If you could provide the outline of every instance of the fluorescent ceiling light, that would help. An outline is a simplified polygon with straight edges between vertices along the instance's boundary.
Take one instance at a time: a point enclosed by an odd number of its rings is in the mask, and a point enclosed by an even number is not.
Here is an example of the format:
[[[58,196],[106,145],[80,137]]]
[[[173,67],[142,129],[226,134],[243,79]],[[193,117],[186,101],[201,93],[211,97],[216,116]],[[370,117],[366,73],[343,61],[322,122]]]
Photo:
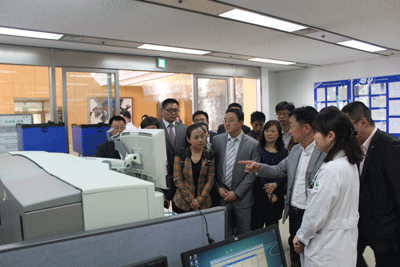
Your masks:
[[[266,27],[280,30],[288,32],[292,32],[300,30],[307,28],[307,27],[292,23],[286,21],[255,13],[238,9],[234,9],[227,12],[221,14],[218,16],[231,19],[249,23]]]
[[[10,28],[0,27],[0,34],[4,35],[8,35],[26,37],[36,38],[47,39],[58,40],[64,35],[60,34],[50,33],[36,31],[26,30],[16,29]]]
[[[163,46],[157,45],[145,44],[138,47],[136,48],[143,49],[152,50],[163,51],[179,53],[192,54],[199,55],[203,55],[211,52],[207,51],[197,50],[191,49],[179,48],[175,47]]]
[[[267,63],[275,64],[286,65],[291,65],[296,64],[295,62],[291,62],[285,61],[276,60],[260,58],[251,58],[253,59],[248,59],[249,61],[253,61]]]
[[[383,51],[388,49],[384,48],[373,45],[358,41],[354,40],[350,40],[348,41],[338,42],[337,44],[365,51],[372,52]]]

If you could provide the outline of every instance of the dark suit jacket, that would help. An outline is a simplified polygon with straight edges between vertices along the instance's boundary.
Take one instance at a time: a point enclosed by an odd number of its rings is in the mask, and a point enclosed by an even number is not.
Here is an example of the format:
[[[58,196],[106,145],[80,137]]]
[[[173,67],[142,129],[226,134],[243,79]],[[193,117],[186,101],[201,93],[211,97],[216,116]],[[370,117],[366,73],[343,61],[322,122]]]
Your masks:
[[[213,138],[217,135],[219,135],[217,133],[213,132],[209,132],[210,142],[211,144],[213,140]]]
[[[400,233],[399,229],[400,211],[400,139],[392,135],[378,129],[372,139],[368,149],[360,179],[360,197],[359,210],[360,214],[359,227],[359,237],[362,238],[367,245],[372,245],[376,249],[378,253],[383,253],[389,250],[393,243],[399,244],[398,236]]]
[[[175,156],[174,167],[174,182],[177,188],[173,201],[177,207],[188,212],[190,209],[190,204],[195,198],[201,205],[200,209],[204,209],[210,207],[212,203],[210,191],[214,184],[215,168],[215,154],[211,151],[209,159],[207,156],[206,149],[204,147],[201,162],[201,168],[198,180],[197,192],[195,192],[195,187],[193,177],[191,155],[189,148],[184,148],[186,151],[184,159],[180,152]],[[197,197],[195,197],[195,193],[197,193]]]
[[[115,151],[115,146],[113,141],[107,141],[103,143],[102,143],[97,146],[97,150],[95,156],[95,157],[112,158],[119,159],[121,158],[119,153],[116,149]]]
[[[224,125],[225,124],[222,124],[218,126],[218,130],[217,132],[218,134],[225,133],[226,131]],[[246,134],[250,132],[252,130],[249,127],[243,124],[242,127],[242,131]]]
[[[160,124],[161,128],[165,130],[166,146],[167,157],[168,165],[167,170],[168,174],[167,179],[167,184],[170,188],[165,194],[166,199],[171,200],[175,194],[176,188],[173,182],[173,175],[174,171],[173,169],[174,159],[176,152],[180,149],[185,147],[186,139],[186,134],[187,126],[183,124],[176,122],[175,125],[175,146],[173,146],[171,140],[169,136],[168,129],[167,130],[164,123],[161,119]]]

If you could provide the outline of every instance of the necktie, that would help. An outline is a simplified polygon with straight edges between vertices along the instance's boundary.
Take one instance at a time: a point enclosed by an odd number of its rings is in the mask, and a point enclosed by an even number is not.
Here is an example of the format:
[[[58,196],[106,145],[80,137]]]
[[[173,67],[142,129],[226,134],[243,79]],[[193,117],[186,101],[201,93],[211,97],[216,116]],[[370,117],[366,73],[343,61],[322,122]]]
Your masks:
[[[236,156],[235,144],[236,143],[234,142],[238,140],[236,138],[230,139],[230,141],[226,159],[226,164],[225,179],[225,183],[228,188],[231,189],[232,181],[232,172]]]
[[[170,125],[169,123],[169,128],[168,133],[169,131],[169,136],[171,140],[173,147],[175,147],[175,135],[173,129],[174,125],[171,123]]]

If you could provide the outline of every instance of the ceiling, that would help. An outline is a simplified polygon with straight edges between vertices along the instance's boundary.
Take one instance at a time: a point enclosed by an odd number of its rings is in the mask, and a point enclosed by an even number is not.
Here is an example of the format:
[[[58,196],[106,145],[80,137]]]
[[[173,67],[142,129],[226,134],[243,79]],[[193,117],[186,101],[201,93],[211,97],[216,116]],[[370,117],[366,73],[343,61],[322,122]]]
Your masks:
[[[329,38],[343,37],[362,41],[388,48],[392,57],[400,55],[400,0],[360,0],[356,1],[342,0],[329,1],[313,0],[302,1],[294,0],[254,0],[250,1],[236,0],[209,1],[205,0],[182,0],[181,5],[178,0],[150,1],[120,0],[72,0],[66,1],[44,0],[0,0],[0,26],[67,34],[63,40],[55,41],[0,35],[0,43],[9,44],[82,50],[139,55],[157,56],[254,66],[264,66],[273,71],[281,71],[301,68],[308,66],[321,66],[388,56],[344,47],[329,42]],[[237,7],[302,24],[317,30],[313,35],[299,35],[234,21],[215,16],[220,10],[229,9]],[[136,49],[137,46],[145,43],[189,48],[210,51],[213,53],[200,56]],[[287,66],[247,61],[251,57],[257,57],[297,62],[294,66]],[[189,11],[184,9],[192,9],[197,11]]]

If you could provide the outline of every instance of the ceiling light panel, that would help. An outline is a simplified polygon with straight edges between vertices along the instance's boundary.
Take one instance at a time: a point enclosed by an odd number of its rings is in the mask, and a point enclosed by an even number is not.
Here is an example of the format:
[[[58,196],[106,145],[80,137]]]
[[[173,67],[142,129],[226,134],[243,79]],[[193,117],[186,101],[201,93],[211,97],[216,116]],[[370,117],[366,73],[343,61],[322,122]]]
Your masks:
[[[191,49],[181,48],[165,46],[158,45],[144,44],[136,48],[141,49],[153,50],[171,52],[188,54],[203,55],[209,53],[210,53],[210,51],[206,51]]]
[[[248,60],[251,61],[260,62],[273,64],[286,65],[291,65],[296,64],[295,62],[291,62],[285,61],[276,60],[260,58],[253,58]]]
[[[64,35],[60,34],[41,32],[37,31],[25,30],[10,28],[0,27],[0,34],[5,35],[18,36],[23,37],[38,38],[43,39],[58,40]]]
[[[386,50],[386,48],[384,48],[366,43],[360,41],[352,40],[347,40],[349,41],[338,42],[337,44],[344,46],[353,48],[369,52],[377,52]]]
[[[307,27],[296,24],[282,20],[263,15],[258,14],[256,13],[238,9],[234,9],[227,12],[221,14],[218,16],[244,22],[257,25],[275,29],[284,31],[289,32],[293,32],[301,30],[307,28]]]

